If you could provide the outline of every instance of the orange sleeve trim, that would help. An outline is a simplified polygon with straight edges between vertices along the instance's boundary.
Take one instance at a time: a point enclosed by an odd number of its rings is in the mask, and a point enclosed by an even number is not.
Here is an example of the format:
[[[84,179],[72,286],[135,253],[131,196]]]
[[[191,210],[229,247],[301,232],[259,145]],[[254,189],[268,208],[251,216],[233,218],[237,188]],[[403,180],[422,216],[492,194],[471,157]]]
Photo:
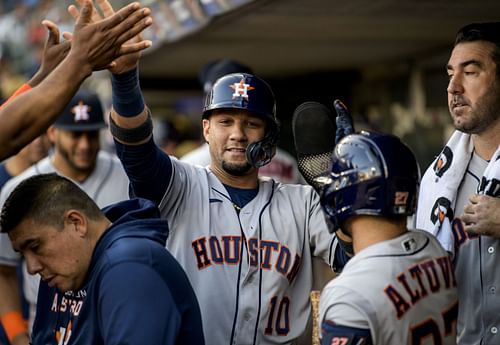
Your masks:
[[[6,313],[1,317],[1,321],[4,328],[6,335],[11,343],[15,337],[22,333],[27,333],[28,331],[27,321],[23,318],[21,312],[17,311],[11,311]]]
[[[11,101],[18,96],[23,93],[31,89],[32,87],[28,84],[26,83],[21,86],[0,106],[0,110],[2,108]]]

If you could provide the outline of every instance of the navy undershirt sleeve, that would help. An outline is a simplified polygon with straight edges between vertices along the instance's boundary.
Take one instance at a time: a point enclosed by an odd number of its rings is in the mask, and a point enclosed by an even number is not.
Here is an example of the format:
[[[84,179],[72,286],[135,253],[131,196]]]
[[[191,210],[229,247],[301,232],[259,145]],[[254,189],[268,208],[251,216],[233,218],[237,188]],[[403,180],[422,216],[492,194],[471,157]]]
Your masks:
[[[169,156],[156,146],[152,137],[148,142],[140,145],[125,145],[120,143],[115,140],[116,153],[121,162],[128,177],[131,185],[130,191],[131,197],[142,197],[153,201],[158,205],[161,201],[171,180],[172,174],[172,164]]]
[[[327,321],[322,323],[322,334],[321,345],[341,344],[350,345],[355,345],[359,344],[368,345],[373,345],[370,329],[364,329],[333,324],[333,323]]]
[[[336,247],[335,254],[335,263],[334,265],[337,271],[341,271],[345,265],[349,261],[351,257],[347,255],[347,254],[340,244]]]

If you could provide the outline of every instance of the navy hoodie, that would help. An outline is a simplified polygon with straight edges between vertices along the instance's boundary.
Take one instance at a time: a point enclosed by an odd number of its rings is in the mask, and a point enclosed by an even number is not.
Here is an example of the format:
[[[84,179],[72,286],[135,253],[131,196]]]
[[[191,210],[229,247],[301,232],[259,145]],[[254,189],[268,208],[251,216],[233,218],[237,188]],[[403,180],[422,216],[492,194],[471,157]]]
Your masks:
[[[107,344],[155,345],[160,344],[204,344],[203,332],[199,307],[196,297],[185,273],[181,267],[165,247],[168,231],[166,221],[160,219],[157,207],[150,201],[143,199],[133,199],[115,204],[103,210],[106,216],[113,224],[99,239],[94,250],[84,287],[80,290],[63,293],[41,281],[38,294],[37,311],[32,334],[32,344],[83,344],[90,345]]]

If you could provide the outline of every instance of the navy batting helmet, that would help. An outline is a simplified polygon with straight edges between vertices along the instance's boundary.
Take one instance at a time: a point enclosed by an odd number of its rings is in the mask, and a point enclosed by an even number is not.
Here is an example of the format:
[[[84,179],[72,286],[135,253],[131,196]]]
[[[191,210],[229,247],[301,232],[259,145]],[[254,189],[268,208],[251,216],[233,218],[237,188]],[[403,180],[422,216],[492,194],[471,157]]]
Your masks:
[[[420,177],[420,172],[418,164],[413,153],[400,139],[393,135],[362,132],[362,133],[349,135],[340,140],[336,146],[332,155],[332,166],[330,175],[324,179],[324,185],[320,193],[322,206],[331,225],[331,231],[337,230],[344,221],[355,215],[376,215],[389,217],[414,214]]]
[[[246,154],[248,162],[255,167],[260,167],[270,162],[275,153],[279,135],[279,123],[276,117],[276,108],[274,95],[270,87],[265,81],[254,75],[246,73],[233,73],[224,76],[218,79],[206,96],[203,111],[203,119],[208,118],[213,110],[220,109],[242,109],[262,117],[267,121],[268,127],[265,137],[260,141],[252,143],[247,147]]]

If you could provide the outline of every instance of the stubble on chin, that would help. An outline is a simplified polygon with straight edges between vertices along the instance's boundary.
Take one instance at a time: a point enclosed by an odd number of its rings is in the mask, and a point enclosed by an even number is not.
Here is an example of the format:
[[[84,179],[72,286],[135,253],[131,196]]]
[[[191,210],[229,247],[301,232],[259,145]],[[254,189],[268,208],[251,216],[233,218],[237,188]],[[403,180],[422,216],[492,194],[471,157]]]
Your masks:
[[[252,167],[248,162],[241,163],[237,164],[230,163],[226,161],[222,161],[222,167],[224,171],[232,175],[237,176],[242,176],[248,173]]]

